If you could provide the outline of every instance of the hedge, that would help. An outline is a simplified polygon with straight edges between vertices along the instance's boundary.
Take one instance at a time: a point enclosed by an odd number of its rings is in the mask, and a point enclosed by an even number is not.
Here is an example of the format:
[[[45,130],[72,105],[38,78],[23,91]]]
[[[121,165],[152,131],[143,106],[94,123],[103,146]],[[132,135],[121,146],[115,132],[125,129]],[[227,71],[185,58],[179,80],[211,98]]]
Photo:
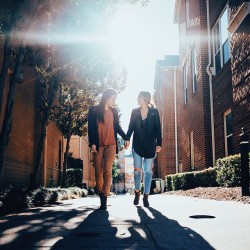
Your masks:
[[[241,186],[241,162],[240,155],[238,154],[236,155],[230,156],[223,158],[217,160],[215,166],[210,168],[199,171],[188,172],[168,175],[166,177],[166,191],[185,189],[189,189],[197,187],[212,187],[219,186],[230,187]]]
[[[211,166],[210,168],[202,170],[203,171],[195,171],[194,174],[194,186],[197,187],[213,187],[218,186],[218,183],[216,179],[217,173],[218,168],[216,167],[212,168]]]
[[[227,157],[220,159],[217,160],[216,165],[218,168],[216,180],[220,186],[229,187],[241,186],[241,159],[239,154],[236,155],[235,155]]]
[[[81,187],[82,183],[83,174],[82,169],[76,168],[77,169],[71,168],[70,168],[66,170],[66,179],[65,186],[68,187]]]
[[[0,214],[4,214],[14,212],[18,212],[23,211],[29,208],[46,205],[54,203],[58,201],[77,198],[86,197],[88,194],[87,190],[76,187],[66,188],[47,188],[41,187],[34,190],[30,190],[27,188],[12,187],[10,184],[8,187],[2,188],[0,190]]]

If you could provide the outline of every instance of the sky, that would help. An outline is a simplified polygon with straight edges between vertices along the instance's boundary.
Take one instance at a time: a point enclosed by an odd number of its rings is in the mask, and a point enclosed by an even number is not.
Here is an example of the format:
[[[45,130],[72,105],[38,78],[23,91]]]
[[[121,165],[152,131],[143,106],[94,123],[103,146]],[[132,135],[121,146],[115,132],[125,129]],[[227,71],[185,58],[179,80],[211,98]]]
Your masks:
[[[122,114],[121,121],[122,127],[126,133],[132,109],[138,107],[137,98],[139,91],[149,91],[153,96],[154,90],[154,80],[156,60],[163,59],[165,55],[174,55],[179,54],[178,26],[173,23],[175,0],[152,0],[145,8],[138,4],[136,5],[126,5],[121,7],[116,13],[111,23],[109,35],[109,42],[114,54],[114,57],[122,60],[127,70],[127,78],[126,89],[118,95],[117,102]]]

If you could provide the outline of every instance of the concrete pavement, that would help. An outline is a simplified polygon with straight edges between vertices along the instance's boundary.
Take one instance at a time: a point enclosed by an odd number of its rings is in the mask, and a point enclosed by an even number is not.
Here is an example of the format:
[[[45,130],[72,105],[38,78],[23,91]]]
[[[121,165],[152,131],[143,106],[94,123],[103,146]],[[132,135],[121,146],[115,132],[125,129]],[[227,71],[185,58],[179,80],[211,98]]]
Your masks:
[[[56,249],[68,249],[72,250],[79,249],[199,249],[244,250],[250,249],[250,205],[233,202],[207,200],[188,197],[174,196],[161,194],[149,196],[151,208],[144,208],[141,203],[137,207],[133,205],[133,196],[127,195],[119,195],[108,198],[108,211],[99,210],[99,198],[95,196],[81,199],[64,201],[57,205],[32,209],[24,213],[8,215],[0,218],[0,249]]]

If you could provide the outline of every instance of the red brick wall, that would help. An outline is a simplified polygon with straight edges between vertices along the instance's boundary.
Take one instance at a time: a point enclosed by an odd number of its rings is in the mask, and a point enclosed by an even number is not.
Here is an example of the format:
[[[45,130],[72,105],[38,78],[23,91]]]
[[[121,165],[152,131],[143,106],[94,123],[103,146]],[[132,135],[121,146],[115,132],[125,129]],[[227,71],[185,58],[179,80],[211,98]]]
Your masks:
[[[224,129],[224,112],[231,108],[233,119],[233,145],[234,153],[238,153],[240,149],[239,146],[239,135],[241,132],[241,127],[246,127],[249,132],[250,130],[250,109],[249,105],[250,81],[250,75],[249,77],[250,69],[248,59],[250,51],[250,46],[249,42],[250,38],[250,30],[249,26],[250,20],[249,14],[246,19],[235,33],[230,35],[230,42],[231,58],[216,75],[213,79],[214,116],[215,120],[215,131],[216,159],[225,156]],[[212,29],[222,11],[228,2],[229,1],[222,1],[210,0],[210,24]],[[234,0],[230,0],[229,5],[230,23],[237,11],[244,1]]]
[[[235,144],[235,152],[239,152],[240,148],[239,147],[240,143],[239,139],[239,135],[242,127],[245,127],[250,138],[250,65],[249,61],[250,53],[250,16],[248,16],[238,29],[232,36],[231,40],[232,60],[232,72],[233,76],[232,78],[234,107],[233,105],[234,123],[234,137],[233,137]]]
[[[240,140],[239,135],[241,132],[241,128],[244,127],[247,129],[250,138],[250,65],[249,61],[250,53],[250,15],[248,15],[234,34],[231,35],[231,58],[232,62],[231,66],[232,70],[232,76],[233,98],[233,127],[234,133],[233,137],[235,154],[240,151]],[[235,0],[231,0],[229,5],[231,12],[230,20],[232,20],[241,5],[244,1]]]
[[[31,70],[25,76],[24,82],[17,84],[13,114],[11,133],[9,139],[9,143],[7,147],[6,152],[4,168],[4,175],[3,180],[8,183],[11,183],[17,185],[28,185],[30,180],[30,176],[33,171],[34,138],[34,126],[35,122],[34,118],[35,110],[35,100],[34,102],[35,90],[34,83],[33,81],[35,76]],[[4,95],[5,99],[7,98],[8,78],[7,83],[5,87],[5,91]],[[2,112],[2,117],[5,112]]]
[[[45,170],[46,176],[45,180],[44,180],[46,184],[45,185],[49,187],[53,186],[57,186],[59,185],[58,180],[59,170],[58,172],[59,162],[59,155],[62,155],[61,156],[61,162],[63,162],[63,153],[61,150],[61,154],[59,154],[59,141],[63,141],[64,140],[58,128],[54,122],[52,122],[48,125],[47,130],[46,145],[45,149],[46,151],[44,155],[45,165],[44,167],[46,168]]]
[[[24,82],[17,84],[13,111],[12,126],[8,145],[6,149],[5,162],[4,166],[3,179],[5,183],[20,186],[26,186],[30,184],[30,179],[33,172],[34,156],[37,146],[40,130],[40,126],[38,113],[36,109],[37,101],[39,97],[39,92],[37,92],[37,88],[38,82],[36,82],[36,78],[34,70],[28,67],[24,67]],[[41,169],[41,184],[44,184],[48,186],[53,186],[58,184],[58,173],[56,165],[56,160],[58,163],[59,152],[58,145],[60,140],[62,140],[61,135],[55,124],[51,123],[47,129],[47,148],[44,154],[46,158]],[[9,77],[7,77],[4,92],[3,109],[0,116],[0,127],[1,129],[4,115],[9,83]],[[45,177],[44,173],[46,173],[46,180]]]
[[[174,87],[173,83],[174,75],[173,77],[174,71],[169,69],[165,71],[161,70],[158,71],[159,77],[159,84],[156,90],[157,107],[159,111],[162,127],[163,125],[162,134],[162,149],[158,156],[158,176],[164,178],[168,174],[175,173],[175,145],[174,128],[175,124],[174,117]]]
[[[231,66],[230,59],[227,63],[219,73],[214,77],[213,84],[213,89],[214,111],[214,118],[215,140],[215,147],[216,159],[220,158],[225,156],[225,149],[224,126],[224,114],[227,110],[231,109],[233,104],[232,93],[232,81]]]
[[[184,2],[182,4],[180,12],[179,26],[180,42],[180,68],[186,67],[188,72],[188,101],[186,105],[184,105],[184,93],[182,97],[181,115],[179,124],[180,126],[180,139],[182,146],[181,153],[182,159],[183,171],[189,171],[191,159],[190,158],[190,132],[193,131],[194,145],[194,163],[195,169],[202,169],[211,166],[212,162],[211,141],[210,99],[209,90],[209,81],[206,69],[208,62],[207,30],[206,11],[206,6],[204,1],[190,1],[189,9],[189,13],[191,13],[191,19],[196,20],[193,26],[187,25],[186,20],[186,12]],[[191,54],[194,49],[197,63],[197,81],[198,83],[197,92],[193,93],[192,88]],[[183,79],[178,84],[183,87]]]
[[[90,153],[88,144],[88,140],[87,137],[84,137],[72,136],[70,144],[70,152],[74,153],[71,155],[75,158],[81,158],[79,159],[83,160],[83,182],[87,184],[87,186],[92,187],[96,186],[95,185],[95,177],[94,168],[91,161],[90,157]]]

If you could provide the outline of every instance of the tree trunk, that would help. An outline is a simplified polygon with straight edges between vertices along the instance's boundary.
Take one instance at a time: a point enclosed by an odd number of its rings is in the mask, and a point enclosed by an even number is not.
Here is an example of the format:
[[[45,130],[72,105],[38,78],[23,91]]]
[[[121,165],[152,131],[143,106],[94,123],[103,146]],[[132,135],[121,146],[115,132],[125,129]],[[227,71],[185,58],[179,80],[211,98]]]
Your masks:
[[[0,78],[0,113],[1,115],[2,107],[3,97],[3,93],[4,89],[6,76],[7,76],[8,66],[10,59],[10,49],[11,51],[10,44],[10,35],[8,34],[6,34],[5,39],[4,50],[4,54],[2,66]]]
[[[15,3],[13,8],[9,26],[5,36],[4,51],[3,61],[1,70],[0,79],[0,113],[1,115],[2,107],[3,95],[4,87],[8,69],[8,67],[10,60],[11,49],[10,40],[10,34],[13,28],[16,23],[16,14],[19,7],[19,3]]]
[[[33,177],[31,181],[31,186],[34,188],[39,186],[39,173],[40,173],[42,157],[44,149],[44,143],[46,135],[46,129],[50,118],[51,112],[52,107],[53,107],[55,96],[55,91],[56,91],[54,87],[55,83],[56,85],[58,84],[54,82],[54,79],[50,79],[51,83],[49,100],[48,107],[45,114],[43,119],[41,122],[41,131],[37,149],[36,154],[35,162],[34,167],[34,172]],[[57,82],[57,77],[56,80]]]
[[[63,171],[62,186],[65,187],[66,181],[66,174],[68,158],[69,155],[70,143],[72,127],[72,115],[71,110],[70,110],[68,118],[69,122],[68,132],[67,137],[66,147],[64,157],[63,167]]]
[[[15,67],[14,72],[10,79],[10,83],[7,101],[5,113],[1,132],[0,137],[0,182],[2,182],[3,169],[5,154],[5,150],[8,144],[10,132],[11,131],[12,119],[13,110],[15,95],[16,86],[18,79],[19,74],[24,58],[25,49],[23,45],[20,45],[17,60]]]

